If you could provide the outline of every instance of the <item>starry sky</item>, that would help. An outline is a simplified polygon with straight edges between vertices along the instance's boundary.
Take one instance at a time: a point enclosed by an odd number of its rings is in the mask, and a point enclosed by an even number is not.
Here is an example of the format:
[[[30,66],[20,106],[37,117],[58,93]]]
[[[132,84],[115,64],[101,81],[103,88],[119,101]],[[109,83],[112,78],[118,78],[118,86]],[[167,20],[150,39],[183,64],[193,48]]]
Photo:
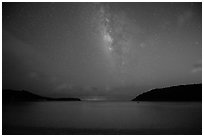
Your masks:
[[[202,83],[202,3],[143,3],[87,3],[57,3],[53,2],[47,3],[7,3],[3,2],[2,7],[2,83],[3,89],[27,90],[40,95],[54,97],[78,97],[82,99],[99,100],[117,99],[122,100],[131,99],[135,97],[139,94],[152,89],[184,84]]]

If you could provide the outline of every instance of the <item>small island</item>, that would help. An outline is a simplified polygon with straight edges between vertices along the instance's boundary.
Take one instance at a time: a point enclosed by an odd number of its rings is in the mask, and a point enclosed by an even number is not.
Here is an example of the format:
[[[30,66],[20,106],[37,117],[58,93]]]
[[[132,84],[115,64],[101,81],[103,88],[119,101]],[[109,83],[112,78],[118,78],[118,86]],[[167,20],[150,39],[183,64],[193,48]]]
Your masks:
[[[169,87],[158,89],[154,89],[152,90],[141,94],[132,100],[133,101],[202,101],[202,84],[192,84],[190,85],[184,85]]]
[[[34,94],[28,91],[23,90],[19,91],[17,90],[3,89],[2,92],[2,102],[4,103],[21,102],[38,101],[82,101],[78,98],[54,98],[46,97]]]

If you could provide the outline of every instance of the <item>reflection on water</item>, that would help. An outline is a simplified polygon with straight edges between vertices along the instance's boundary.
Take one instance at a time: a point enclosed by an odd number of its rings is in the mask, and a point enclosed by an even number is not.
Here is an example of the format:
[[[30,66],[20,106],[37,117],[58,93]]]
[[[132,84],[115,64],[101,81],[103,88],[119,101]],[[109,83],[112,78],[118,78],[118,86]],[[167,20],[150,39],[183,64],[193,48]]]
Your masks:
[[[15,126],[30,127],[71,128],[85,128],[110,129],[164,129],[201,129],[202,123],[202,104],[197,102],[185,103],[172,103],[156,102],[158,103],[150,102],[139,102],[141,103],[133,102],[58,102],[36,102],[18,103],[14,105],[3,105],[3,127]]]

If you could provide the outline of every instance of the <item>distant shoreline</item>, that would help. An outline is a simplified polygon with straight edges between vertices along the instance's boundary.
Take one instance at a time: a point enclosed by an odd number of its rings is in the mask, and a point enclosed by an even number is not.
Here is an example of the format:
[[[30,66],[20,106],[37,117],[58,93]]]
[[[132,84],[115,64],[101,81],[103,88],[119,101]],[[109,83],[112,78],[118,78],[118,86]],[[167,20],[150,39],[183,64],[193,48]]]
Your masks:
[[[202,101],[202,84],[192,84],[190,85],[183,85],[170,87],[158,89],[154,89],[147,92],[141,94],[132,100],[133,101],[138,101],[136,102],[143,101],[160,101],[164,102],[166,101],[171,102],[169,101],[176,102],[189,102],[193,101],[200,102]]]

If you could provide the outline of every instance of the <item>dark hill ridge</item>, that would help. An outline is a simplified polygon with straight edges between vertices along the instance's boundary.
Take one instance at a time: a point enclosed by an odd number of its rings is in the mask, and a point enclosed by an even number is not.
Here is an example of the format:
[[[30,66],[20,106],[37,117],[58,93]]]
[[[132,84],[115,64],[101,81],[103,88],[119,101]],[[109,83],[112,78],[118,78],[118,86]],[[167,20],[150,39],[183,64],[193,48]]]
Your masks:
[[[80,99],[76,98],[52,98],[40,96],[27,91],[21,90],[23,91],[12,90],[8,90],[9,89],[5,90],[2,90],[2,99],[3,103],[7,103],[26,101],[80,101]]]
[[[202,84],[193,84],[191,85],[183,85],[170,87],[159,89],[154,89],[150,91],[146,92],[142,94],[141,94],[131,101],[202,101]]]

